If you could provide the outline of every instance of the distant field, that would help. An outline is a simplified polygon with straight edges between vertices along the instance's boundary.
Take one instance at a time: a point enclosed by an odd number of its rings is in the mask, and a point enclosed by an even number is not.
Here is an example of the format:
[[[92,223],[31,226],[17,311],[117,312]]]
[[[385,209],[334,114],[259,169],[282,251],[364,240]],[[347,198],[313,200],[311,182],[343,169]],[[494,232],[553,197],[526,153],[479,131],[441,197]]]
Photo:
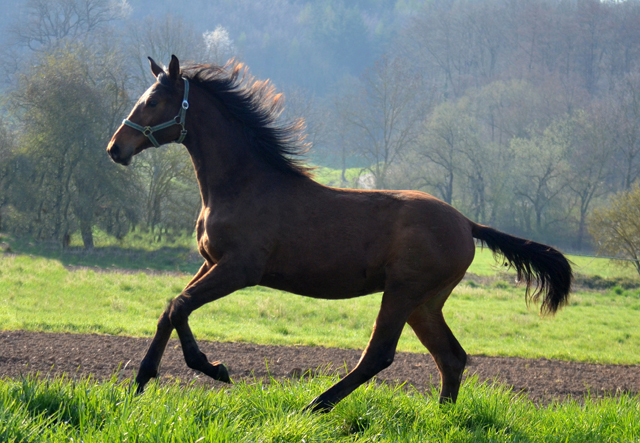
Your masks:
[[[454,332],[468,352],[474,354],[550,358],[607,363],[640,364],[640,290],[616,288],[604,291],[581,291],[573,294],[571,304],[552,318],[540,318],[535,307],[526,308],[523,288],[510,285],[511,278],[496,278],[483,285],[468,281],[458,287],[445,307],[445,315]],[[5,256],[0,258],[0,329],[21,329],[43,331],[97,333],[145,336],[153,334],[156,321],[168,300],[178,294],[188,279],[189,275],[161,275],[106,273],[91,270],[67,271],[58,260],[22,256]],[[366,346],[380,301],[380,295],[341,301],[314,300],[260,287],[241,291],[204,307],[193,314],[191,323],[197,337],[215,340],[252,342],[263,344],[297,344],[360,348]],[[399,350],[425,352],[408,327],[399,343]],[[491,255],[485,251],[478,255],[473,272],[487,275]],[[593,262],[584,269],[595,269]]]

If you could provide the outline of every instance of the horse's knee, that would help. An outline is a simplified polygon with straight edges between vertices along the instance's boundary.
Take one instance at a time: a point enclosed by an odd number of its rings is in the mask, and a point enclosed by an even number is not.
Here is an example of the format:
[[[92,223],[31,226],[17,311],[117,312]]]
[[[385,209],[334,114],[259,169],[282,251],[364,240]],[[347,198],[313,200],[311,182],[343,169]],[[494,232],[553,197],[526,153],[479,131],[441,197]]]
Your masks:
[[[167,317],[170,323],[174,328],[184,323],[188,318],[190,312],[185,309],[185,302],[182,295],[173,299],[170,303],[167,309]]]
[[[161,331],[165,330],[167,328],[171,328],[172,324],[170,318],[170,305],[163,313],[158,320],[157,325],[157,329]]]

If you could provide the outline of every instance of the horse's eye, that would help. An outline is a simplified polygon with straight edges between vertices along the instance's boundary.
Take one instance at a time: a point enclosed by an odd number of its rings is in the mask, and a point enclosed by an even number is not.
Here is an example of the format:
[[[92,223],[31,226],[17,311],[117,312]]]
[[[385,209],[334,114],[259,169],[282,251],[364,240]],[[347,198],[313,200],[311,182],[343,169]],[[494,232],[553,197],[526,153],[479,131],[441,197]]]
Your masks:
[[[147,102],[146,106],[149,107],[155,107],[157,105],[157,101],[155,100],[151,100]]]

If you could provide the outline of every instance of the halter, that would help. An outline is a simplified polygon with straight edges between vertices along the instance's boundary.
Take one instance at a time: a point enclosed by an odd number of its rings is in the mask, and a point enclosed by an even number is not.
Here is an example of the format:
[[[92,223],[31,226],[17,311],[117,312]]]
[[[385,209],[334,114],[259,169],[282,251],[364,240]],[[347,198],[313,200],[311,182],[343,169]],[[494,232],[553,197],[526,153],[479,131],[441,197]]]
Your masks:
[[[187,131],[185,127],[185,122],[186,112],[189,107],[188,97],[189,89],[189,84],[187,79],[183,77],[184,83],[184,96],[179,113],[171,120],[152,127],[148,126],[144,127],[133,122],[125,118],[122,123],[139,131],[152,142],[157,149],[160,145],[153,135],[154,132],[176,125],[180,125],[182,129],[179,137],[176,141],[176,143],[182,143],[187,134]]]

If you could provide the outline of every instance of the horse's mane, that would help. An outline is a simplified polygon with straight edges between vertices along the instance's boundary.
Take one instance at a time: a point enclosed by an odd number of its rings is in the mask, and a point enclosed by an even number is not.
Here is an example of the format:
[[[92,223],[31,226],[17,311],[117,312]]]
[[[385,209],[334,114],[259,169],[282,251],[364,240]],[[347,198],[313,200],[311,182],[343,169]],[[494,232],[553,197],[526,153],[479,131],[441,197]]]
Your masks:
[[[277,121],[283,109],[283,95],[276,92],[274,86],[268,81],[259,81],[249,74],[247,69],[243,64],[232,60],[224,66],[206,65],[187,65],[182,70],[182,75],[190,81],[201,86],[216,97],[232,115],[244,124],[250,139],[250,148],[267,164],[285,173],[301,176],[309,176],[311,168],[304,166],[304,154],[309,150],[309,145],[305,140],[305,125],[303,119],[283,123]]]

